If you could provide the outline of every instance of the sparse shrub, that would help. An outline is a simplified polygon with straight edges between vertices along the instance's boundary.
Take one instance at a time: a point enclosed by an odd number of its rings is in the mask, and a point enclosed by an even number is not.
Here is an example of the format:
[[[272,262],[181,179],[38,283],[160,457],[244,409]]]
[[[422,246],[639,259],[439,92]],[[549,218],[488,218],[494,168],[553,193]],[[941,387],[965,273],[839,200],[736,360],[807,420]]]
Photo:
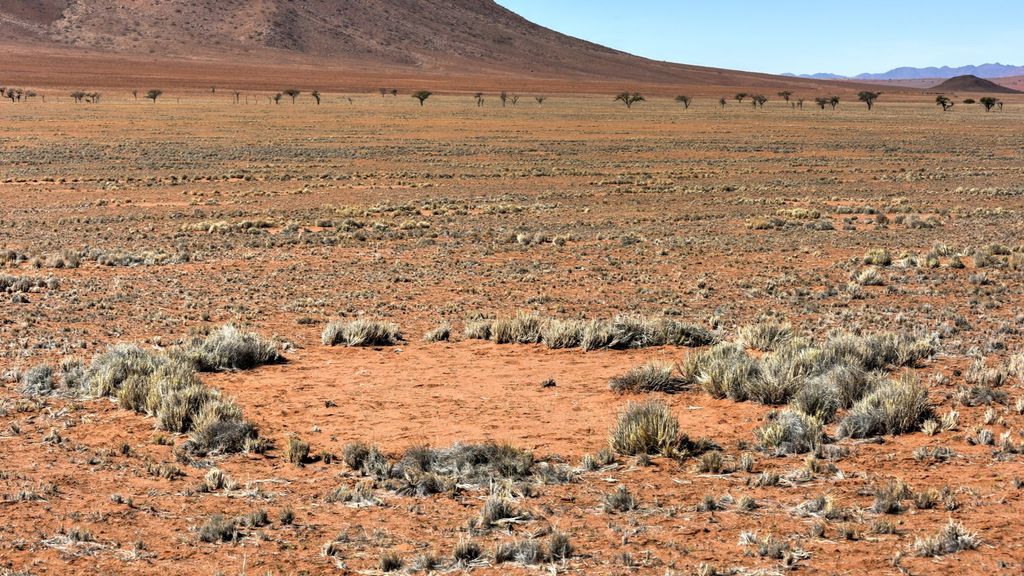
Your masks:
[[[400,570],[404,563],[401,557],[397,552],[391,551],[386,551],[381,554],[379,565],[380,572],[394,572]]]
[[[585,322],[578,320],[565,320],[551,319],[544,323],[541,329],[541,342],[550,349],[564,349],[577,347],[581,345],[586,326]]]
[[[794,335],[791,324],[772,321],[764,321],[741,327],[737,332],[736,342],[746,348],[763,351],[771,351],[792,339]]]
[[[494,320],[490,330],[490,337],[496,344],[533,344],[541,341],[541,330],[542,320],[537,314],[521,312],[512,318]]]
[[[239,537],[238,523],[236,519],[226,517],[219,514],[215,514],[207,519],[198,530],[199,537],[201,541],[210,543],[234,541]]]
[[[974,550],[980,545],[981,541],[977,535],[969,532],[961,524],[950,519],[947,524],[939,533],[934,536],[916,539],[914,545],[915,554],[924,557],[936,557],[954,553],[964,550]]]
[[[290,463],[300,466],[308,460],[310,448],[309,444],[301,440],[295,436],[290,436],[288,442],[284,455],[286,460]]]
[[[682,379],[686,382],[695,382],[707,393],[716,398],[729,398],[735,401],[745,401],[748,397],[748,383],[759,376],[760,366],[757,361],[750,357],[742,347],[729,343],[720,343],[709,349],[689,356],[680,369]]]
[[[821,422],[826,424],[831,422],[840,406],[839,394],[826,377],[815,377],[808,380],[793,396],[790,402],[791,407],[806,414],[816,417]]]
[[[682,390],[683,382],[675,373],[675,367],[671,364],[658,361],[652,361],[631,370],[624,374],[612,378],[609,383],[609,388],[613,391],[620,393],[634,393],[657,392],[673,393]]]
[[[518,518],[522,515],[516,508],[513,502],[508,498],[496,495],[493,495],[486,500],[480,513],[477,526],[483,529],[489,529],[504,523],[504,521]]]
[[[450,339],[451,331],[451,325],[447,322],[444,323],[429,331],[424,335],[424,341],[431,343],[447,341]]]
[[[866,253],[863,259],[864,264],[875,266],[889,266],[892,264],[893,260],[891,253],[885,249],[872,249]]]
[[[33,396],[40,396],[49,394],[53,392],[56,385],[54,379],[54,371],[53,367],[47,364],[40,364],[29,369],[21,376],[19,388],[22,394]]]
[[[625,485],[620,485],[615,491],[604,496],[602,502],[604,511],[610,513],[617,513],[630,511],[638,508],[638,502]]]
[[[563,560],[572,557],[574,553],[574,549],[571,543],[569,536],[562,532],[554,530],[549,537],[547,542],[548,556],[553,560]]]
[[[642,403],[630,403],[619,416],[616,425],[611,432],[610,445],[616,452],[625,455],[651,454],[672,455],[679,444],[679,422],[667,405],[658,401],[647,401]]]
[[[489,340],[491,337],[491,332],[492,320],[481,319],[483,320],[473,320],[467,321],[464,330],[464,337],[473,340]]]
[[[931,409],[928,403],[928,390],[912,377],[904,377],[898,380],[891,380],[881,383],[868,395],[854,405],[841,422],[838,433],[842,437],[862,438],[882,434],[899,434],[917,430],[921,423],[931,415]]]
[[[471,540],[463,540],[456,545],[453,551],[453,557],[456,563],[460,565],[464,565],[472,562],[478,559],[482,556],[482,550],[478,543]]]

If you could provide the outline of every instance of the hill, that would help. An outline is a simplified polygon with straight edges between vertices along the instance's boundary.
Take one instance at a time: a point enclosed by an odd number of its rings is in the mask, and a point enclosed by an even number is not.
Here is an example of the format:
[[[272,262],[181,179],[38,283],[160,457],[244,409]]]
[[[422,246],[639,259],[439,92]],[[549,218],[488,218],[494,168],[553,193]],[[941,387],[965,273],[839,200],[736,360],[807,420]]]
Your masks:
[[[991,93],[1014,94],[1021,92],[979,77],[971,75],[966,75],[949,79],[933,87],[933,90],[940,91],[978,93]]]
[[[768,75],[651,61],[561,34],[532,23],[490,0],[261,0],[203,0],[171,3],[165,0],[0,0],[0,42],[10,56],[0,63],[0,76],[44,82],[71,81],[110,82],[110,75],[179,80],[184,83],[255,78],[246,67],[270,70],[270,76],[299,77],[296,65],[309,67],[302,74],[328,69],[351,71],[354,78],[377,76],[418,78],[468,76],[560,80],[567,90],[601,83],[623,87],[688,85],[802,89],[811,90],[817,83]],[[40,76],[40,67],[50,68],[49,76]],[[84,68],[77,63],[83,59],[89,64]],[[183,61],[189,68],[178,71]]]

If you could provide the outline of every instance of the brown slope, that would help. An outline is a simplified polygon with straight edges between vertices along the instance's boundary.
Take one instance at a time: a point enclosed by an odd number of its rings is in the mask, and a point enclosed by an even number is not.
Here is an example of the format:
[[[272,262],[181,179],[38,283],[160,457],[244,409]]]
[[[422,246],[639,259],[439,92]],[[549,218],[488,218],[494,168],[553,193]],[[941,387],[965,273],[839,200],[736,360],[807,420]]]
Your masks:
[[[1010,94],[1021,93],[1016,90],[996,83],[992,81],[971,75],[965,75],[949,79],[933,87],[935,91],[961,92],[978,93],[995,93]]]
[[[564,79],[587,83],[613,83],[633,87],[695,85],[821,90],[822,82],[651,61],[564,35],[532,23],[489,0],[200,0],[187,2],[160,0],[0,0],[0,42],[32,46],[48,56],[45,64],[59,66],[61,59],[69,62],[58,75],[70,82],[85,72],[72,63],[81,50],[124,58],[127,66],[138,68],[137,59],[157,59],[159,68],[167,70],[186,57],[203,81],[216,79],[215,71],[195,62],[247,65],[304,64],[337,71],[375,69],[393,76],[400,71],[421,76],[501,76]],[[11,58],[0,64],[0,74],[25,73]],[[184,81],[178,73],[156,73],[156,79]],[[153,69],[137,76],[153,77]]]

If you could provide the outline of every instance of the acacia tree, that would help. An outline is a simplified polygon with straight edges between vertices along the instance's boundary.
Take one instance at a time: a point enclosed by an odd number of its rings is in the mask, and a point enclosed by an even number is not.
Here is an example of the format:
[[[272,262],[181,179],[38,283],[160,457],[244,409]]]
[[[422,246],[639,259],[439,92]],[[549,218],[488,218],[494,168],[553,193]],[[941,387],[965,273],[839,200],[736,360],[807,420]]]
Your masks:
[[[412,97],[418,100],[421,106],[422,107],[427,99],[433,94],[430,91],[422,90],[416,92],[412,94]]]
[[[84,91],[74,91],[70,95],[76,103],[79,103],[85,98],[86,94]]]
[[[642,95],[636,92],[631,93],[629,92],[622,92],[615,97],[614,101],[621,101],[629,110],[635,103],[647,101]]]
[[[279,92],[272,97],[272,99],[274,103],[279,105],[283,94]]]
[[[990,97],[983,97],[979,99],[979,103],[985,108],[986,112],[990,112],[999,102],[998,98]]]
[[[725,108],[727,104],[727,101],[725,97],[721,97],[719,100],[719,104],[721,108]]]
[[[294,106],[296,99],[301,93],[301,91],[297,89],[291,88],[283,91],[283,94],[289,96],[291,99]]]
[[[517,106],[517,104],[520,98],[520,96],[516,94],[514,94],[509,97],[509,99],[513,106]]]
[[[740,92],[742,93],[737,93],[734,98],[738,103],[742,103],[748,96],[748,94],[744,92]]]
[[[237,90],[236,90],[234,91],[233,92],[234,97],[234,101],[237,105],[240,101],[241,92]]]
[[[768,101],[768,98],[762,95],[757,95],[752,98],[752,101],[755,107],[759,107],[763,108],[764,104]]]
[[[507,102],[509,98],[508,94],[506,91],[502,91],[499,96],[499,98],[502,104],[502,107],[506,107]]]
[[[941,106],[944,112],[950,110],[954,105],[953,101],[944,95],[940,95],[935,98],[936,105]]]
[[[539,95],[534,97],[534,98],[538,104],[542,106],[545,101],[547,97],[543,95]]]
[[[802,98],[798,98],[796,102],[796,107],[802,109],[803,107],[804,99]]]
[[[783,99],[788,104],[793,93],[790,91],[782,91],[777,93],[777,95]]]
[[[399,92],[397,88],[393,88],[390,90],[390,94],[394,97],[398,97],[397,96]]]
[[[151,89],[146,93],[145,98],[150,99],[155,103],[159,97],[163,94],[162,90],[156,89]]]
[[[858,95],[858,100],[865,103],[870,111],[871,110],[875,101],[880,97],[881,93],[880,92],[862,91]]]
[[[321,94],[318,90],[314,90],[311,92],[311,96],[315,99],[317,105],[319,106],[321,102]]]
[[[815,102],[820,108],[820,109],[824,110],[826,105],[830,104],[830,99],[826,97],[816,97]]]
[[[480,92],[479,92],[475,94],[475,98],[477,106],[478,107],[482,107],[484,104],[484,93]]]
[[[678,95],[680,96],[676,96],[675,101],[684,105],[684,109],[688,109],[690,105],[692,100],[690,96],[682,95]]]
[[[383,99],[387,94],[388,90],[385,88],[379,88],[379,92]]]
[[[840,98],[837,96],[831,96],[829,99],[829,103],[831,106],[834,111],[835,109],[840,102]]]

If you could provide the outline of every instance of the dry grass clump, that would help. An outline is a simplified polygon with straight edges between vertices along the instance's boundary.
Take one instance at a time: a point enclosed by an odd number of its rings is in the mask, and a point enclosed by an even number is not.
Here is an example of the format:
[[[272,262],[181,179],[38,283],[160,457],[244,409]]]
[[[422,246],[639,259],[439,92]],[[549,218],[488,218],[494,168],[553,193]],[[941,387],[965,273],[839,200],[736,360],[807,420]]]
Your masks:
[[[679,447],[680,437],[679,422],[668,406],[659,401],[652,400],[640,403],[630,403],[619,415],[615,426],[610,433],[610,445],[613,450],[624,455],[674,455]]]
[[[762,450],[780,455],[806,453],[816,449],[826,440],[822,424],[818,418],[796,410],[784,410],[778,414],[766,424],[755,431],[755,435]]]
[[[229,370],[246,370],[266,364],[276,363],[284,360],[276,344],[255,333],[242,331],[231,325],[225,325],[210,333],[205,339],[194,341],[180,352],[195,364],[198,370],[209,372]]]
[[[424,341],[430,343],[442,342],[450,340],[451,335],[451,324],[447,322],[443,322],[443,323],[427,332],[424,336]]]
[[[781,323],[768,320],[740,327],[737,332],[736,343],[745,348],[763,351],[771,351],[791,340],[794,336],[792,325],[788,323]]]
[[[723,342],[711,348],[689,356],[680,368],[681,377],[685,382],[698,384],[707,394],[719,399],[726,397],[735,401],[744,401],[748,399],[748,383],[758,377],[761,365],[740,346],[736,344]]]
[[[923,538],[917,538],[914,543],[913,548],[916,555],[924,557],[936,557],[954,553],[964,550],[974,550],[981,544],[981,540],[976,534],[969,532],[961,524],[950,519],[944,528],[938,533],[932,536]]]
[[[150,353],[134,345],[115,345],[93,358],[83,381],[94,396],[114,398],[121,407],[154,417],[158,428],[170,432],[191,434],[184,447],[188,451],[202,455],[213,452],[238,452],[253,446],[256,439],[256,428],[243,419],[241,409],[232,401],[222,398],[219,391],[207,387],[199,380],[194,363],[184,355],[167,355]]]
[[[889,380],[880,384],[868,395],[856,403],[841,421],[838,432],[841,437],[861,438],[885,434],[899,434],[914,431],[931,415],[931,408],[928,402],[928,390],[912,376],[908,375],[896,380]]]
[[[662,361],[653,361],[632,369],[624,374],[612,378],[609,382],[609,388],[613,391],[620,393],[634,393],[657,392],[673,393],[681,391],[685,384],[676,374],[675,365]]]
[[[657,346],[686,346],[693,347],[709,345],[717,341],[717,336],[703,327],[666,318],[655,319],[636,316],[621,316],[608,320],[567,320],[541,317],[534,313],[521,312],[514,317],[491,320],[472,320],[467,322],[464,333],[467,339],[489,339],[500,344],[527,344],[542,343],[550,348],[559,349],[579,347],[586,351],[601,349],[630,349]]]
[[[381,346],[391,346],[399,344],[403,339],[397,324],[358,319],[350,322],[338,321],[329,323],[324,329],[321,336],[322,343],[327,346],[346,345],[352,347]]]

